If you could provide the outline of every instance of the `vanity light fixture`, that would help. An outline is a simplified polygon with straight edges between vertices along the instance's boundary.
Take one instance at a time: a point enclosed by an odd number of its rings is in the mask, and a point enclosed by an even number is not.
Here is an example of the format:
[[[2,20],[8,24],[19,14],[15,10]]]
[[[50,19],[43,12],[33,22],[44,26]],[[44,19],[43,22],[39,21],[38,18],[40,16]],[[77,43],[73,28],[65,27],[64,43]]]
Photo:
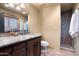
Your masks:
[[[26,14],[26,12],[21,12],[24,14]]]
[[[20,4],[21,8],[25,8],[24,4],[22,3]]]
[[[8,5],[13,8],[15,7],[14,4],[10,3]]]
[[[16,9],[17,10],[21,11],[21,10],[20,6],[17,6]]]
[[[8,4],[4,4],[5,7],[9,7],[9,5]]]
[[[25,3],[5,3],[4,6],[8,8],[12,8],[20,12],[22,12],[22,14],[26,14],[26,8],[24,4]]]
[[[7,3],[3,5],[6,7],[9,7],[14,8],[15,6],[15,5],[11,3]]]

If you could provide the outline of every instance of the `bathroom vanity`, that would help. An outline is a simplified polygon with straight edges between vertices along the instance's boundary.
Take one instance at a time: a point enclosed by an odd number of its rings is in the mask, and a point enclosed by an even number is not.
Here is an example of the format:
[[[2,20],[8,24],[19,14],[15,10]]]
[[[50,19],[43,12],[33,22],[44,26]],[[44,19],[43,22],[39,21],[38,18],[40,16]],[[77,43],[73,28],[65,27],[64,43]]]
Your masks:
[[[41,35],[40,34],[36,34],[32,35],[28,34],[30,35],[26,35],[20,36],[22,35],[14,37],[12,38],[13,37],[3,38],[5,37],[1,38],[0,39],[1,40],[2,39],[4,40],[0,41],[0,50],[0,55],[7,56],[40,56],[41,54]]]

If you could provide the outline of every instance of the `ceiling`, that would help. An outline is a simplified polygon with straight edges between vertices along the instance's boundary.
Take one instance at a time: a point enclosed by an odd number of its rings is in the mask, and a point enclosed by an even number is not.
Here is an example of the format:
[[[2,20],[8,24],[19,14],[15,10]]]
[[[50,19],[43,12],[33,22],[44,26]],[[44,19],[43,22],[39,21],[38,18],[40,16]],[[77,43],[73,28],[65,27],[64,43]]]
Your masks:
[[[61,4],[61,10],[62,12],[66,12],[72,10],[74,5],[74,3],[65,3]]]
[[[3,8],[4,8],[10,11],[18,13],[23,15],[27,15],[27,9],[25,5],[24,4],[20,3],[15,4],[17,3],[3,3],[5,4],[1,3],[0,2],[0,7]],[[22,6],[20,5],[22,4]],[[10,5],[9,6],[9,4],[10,4]]]
[[[39,9],[42,8],[53,5],[56,5],[56,3],[32,3],[32,5]]]
[[[74,5],[73,3],[62,3],[61,6],[61,10],[62,12],[66,12],[70,10],[72,10],[72,9]],[[39,9],[42,8],[53,5],[56,5],[56,3],[31,3],[32,5]],[[17,13],[18,13],[22,14],[22,11],[24,10],[20,11],[10,8],[5,7],[4,6],[4,5],[0,3],[0,6],[4,7],[4,8],[9,9]],[[26,8],[24,9],[26,12],[25,16],[27,14],[29,10],[28,9],[28,5],[30,4],[26,3],[24,4]],[[23,15],[24,15],[25,14],[23,14]]]
[[[72,9],[74,5],[73,3],[62,3],[61,6],[61,11],[64,12],[71,10],[72,10]],[[56,3],[33,3],[32,5],[36,7],[37,8],[39,8],[52,5],[56,5]]]

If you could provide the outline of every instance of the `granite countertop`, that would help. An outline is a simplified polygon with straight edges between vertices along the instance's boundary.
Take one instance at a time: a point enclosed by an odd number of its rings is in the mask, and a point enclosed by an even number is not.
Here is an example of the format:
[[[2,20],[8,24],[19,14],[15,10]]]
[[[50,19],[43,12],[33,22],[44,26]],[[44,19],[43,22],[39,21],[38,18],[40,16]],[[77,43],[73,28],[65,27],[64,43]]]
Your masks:
[[[6,46],[19,42],[31,39],[32,38],[34,38],[42,35],[39,33],[35,34],[31,34],[23,35],[14,36],[4,37],[0,37],[0,48]]]

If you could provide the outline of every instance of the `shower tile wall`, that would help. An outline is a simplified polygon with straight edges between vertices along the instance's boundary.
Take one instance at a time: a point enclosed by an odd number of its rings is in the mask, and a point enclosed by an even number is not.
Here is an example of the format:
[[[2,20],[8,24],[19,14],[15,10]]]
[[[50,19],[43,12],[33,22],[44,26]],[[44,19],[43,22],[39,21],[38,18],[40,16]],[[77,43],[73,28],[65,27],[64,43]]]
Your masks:
[[[61,16],[62,16],[61,19],[61,45],[72,46],[72,40],[69,34],[69,28],[71,17],[71,12],[65,12],[67,13],[62,13]]]

